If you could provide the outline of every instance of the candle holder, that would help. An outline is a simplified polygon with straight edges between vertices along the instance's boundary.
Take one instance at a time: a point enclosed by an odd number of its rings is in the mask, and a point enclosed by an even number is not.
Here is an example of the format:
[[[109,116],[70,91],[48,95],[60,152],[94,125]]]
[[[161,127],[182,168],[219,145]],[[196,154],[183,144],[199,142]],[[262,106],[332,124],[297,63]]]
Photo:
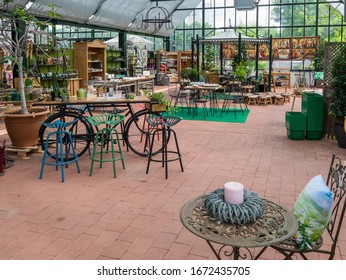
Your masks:
[[[243,225],[256,222],[263,212],[263,206],[261,198],[260,199],[256,193],[250,191],[244,190],[244,202],[241,204],[232,204],[225,201],[223,189],[218,189],[206,196],[204,204],[210,218],[221,221],[225,223],[240,225]]]

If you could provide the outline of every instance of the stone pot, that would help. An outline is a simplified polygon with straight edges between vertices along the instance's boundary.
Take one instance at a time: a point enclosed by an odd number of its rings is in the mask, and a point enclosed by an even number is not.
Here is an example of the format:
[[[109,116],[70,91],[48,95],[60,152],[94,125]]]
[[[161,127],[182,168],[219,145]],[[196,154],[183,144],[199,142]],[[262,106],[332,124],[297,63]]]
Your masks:
[[[16,147],[31,147],[38,144],[38,132],[42,122],[47,118],[49,112],[46,108],[36,107],[34,108],[28,108],[29,114],[21,114],[20,109],[14,109],[8,110],[4,112],[5,120],[4,118],[6,129],[13,146]]]

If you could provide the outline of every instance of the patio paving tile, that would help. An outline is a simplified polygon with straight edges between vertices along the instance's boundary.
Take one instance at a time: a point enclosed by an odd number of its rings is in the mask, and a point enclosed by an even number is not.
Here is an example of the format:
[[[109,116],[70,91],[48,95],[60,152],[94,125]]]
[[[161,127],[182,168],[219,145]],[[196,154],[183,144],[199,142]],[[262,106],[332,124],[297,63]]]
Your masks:
[[[346,160],[346,150],[338,148],[335,140],[330,139],[295,141],[289,140],[286,134],[284,115],[291,107],[291,103],[286,103],[282,106],[249,106],[251,111],[245,124],[199,121],[183,121],[175,127],[183,157],[184,172],[180,171],[179,162],[169,163],[169,179],[165,179],[164,170],[159,163],[151,165],[149,174],[145,174],[147,159],[139,157],[133,153],[125,151],[125,171],[117,164],[117,178],[113,178],[112,165],[106,163],[102,169],[95,167],[93,176],[89,177],[90,159],[86,156],[80,157],[81,174],[77,173],[73,165],[66,170],[66,182],[61,184],[61,173],[53,168],[45,169],[43,180],[38,179],[42,154],[32,153],[29,160],[15,159],[16,165],[6,170],[4,176],[0,178],[0,259],[90,259],[101,260],[124,259],[161,259],[166,260],[183,259],[216,259],[205,241],[195,236],[183,227],[179,217],[181,207],[190,198],[222,188],[226,181],[241,181],[246,188],[275,201],[290,209],[301,191],[312,177],[320,173],[326,178],[332,154],[336,153]],[[346,222],[339,237],[336,259],[346,259]],[[282,259],[281,255],[269,248],[260,259]],[[324,259],[324,255],[314,254],[309,257],[315,259]],[[7,134],[0,134],[0,140],[7,139]],[[299,98],[294,109],[300,111]],[[4,124],[0,121],[0,130],[4,130]]]

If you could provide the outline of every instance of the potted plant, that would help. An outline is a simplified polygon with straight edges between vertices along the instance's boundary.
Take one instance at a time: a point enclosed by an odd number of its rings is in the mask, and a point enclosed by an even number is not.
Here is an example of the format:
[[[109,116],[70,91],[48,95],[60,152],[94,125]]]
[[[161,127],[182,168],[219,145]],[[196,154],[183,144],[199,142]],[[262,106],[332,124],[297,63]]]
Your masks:
[[[62,102],[67,102],[69,96],[68,92],[67,87],[62,87],[59,89],[60,95]]]
[[[51,9],[48,13],[49,20],[45,21],[40,21],[35,17],[29,14],[26,8],[19,4],[13,4],[13,0],[7,0],[2,3],[0,18],[1,21],[0,32],[2,47],[7,54],[6,58],[12,61],[12,66],[16,66],[18,70],[18,76],[21,105],[20,109],[15,109],[9,110],[4,113],[5,117],[5,125],[13,146],[18,147],[24,147],[36,145],[38,141],[38,131],[40,126],[39,121],[43,121],[49,112],[46,108],[34,108],[28,109],[26,100],[24,82],[24,75],[25,69],[23,63],[23,58],[28,52],[28,47],[32,45],[32,41],[35,34],[45,35],[50,39],[53,35],[45,31],[48,26],[52,26],[50,19],[61,17],[55,11],[53,5],[49,5]],[[13,127],[18,124],[20,127]],[[16,135],[19,131],[20,135]]]
[[[333,93],[331,94],[329,108],[329,115],[335,118],[335,132],[339,147],[346,148],[346,136],[344,126],[345,119],[346,113],[346,67],[346,47],[343,47],[338,55],[334,58],[331,71],[332,75],[331,84],[332,89],[333,87]]]
[[[165,96],[164,92],[153,92],[146,90],[145,89],[144,93],[150,100],[151,102],[145,104],[146,108],[152,112],[175,112],[176,108],[172,105],[171,105],[169,100]]]
[[[187,79],[191,81],[198,81],[198,73],[197,69],[188,67],[186,68],[184,68],[181,72],[181,78],[183,79]]]
[[[239,80],[239,81],[243,82],[247,80],[250,76],[254,68],[253,62],[247,60],[245,61],[240,61],[239,63],[235,63],[233,66],[234,73]]]

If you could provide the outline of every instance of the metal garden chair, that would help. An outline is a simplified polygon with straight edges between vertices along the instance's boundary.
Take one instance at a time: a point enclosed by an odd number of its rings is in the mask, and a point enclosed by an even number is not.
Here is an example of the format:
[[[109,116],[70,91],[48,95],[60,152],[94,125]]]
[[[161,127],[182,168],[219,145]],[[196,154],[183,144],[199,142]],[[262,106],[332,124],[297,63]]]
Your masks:
[[[341,160],[340,158],[333,154],[326,184],[328,185],[333,194],[334,200],[331,217],[322,238],[311,248],[302,250],[293,239],[285,240],[284,242],[270,246],[275,250],[284,255],[285,259],[291,259],[295,255],[299,255],[307,261],[309,253],[315,253],[326,254],[331,261],[334,258],[337,247],[337,242],[341,231],[346,209],[346,194],[345,196],[346,188],[346,162]],[[257,256],[257,259],[266,249],[265,247]]]

